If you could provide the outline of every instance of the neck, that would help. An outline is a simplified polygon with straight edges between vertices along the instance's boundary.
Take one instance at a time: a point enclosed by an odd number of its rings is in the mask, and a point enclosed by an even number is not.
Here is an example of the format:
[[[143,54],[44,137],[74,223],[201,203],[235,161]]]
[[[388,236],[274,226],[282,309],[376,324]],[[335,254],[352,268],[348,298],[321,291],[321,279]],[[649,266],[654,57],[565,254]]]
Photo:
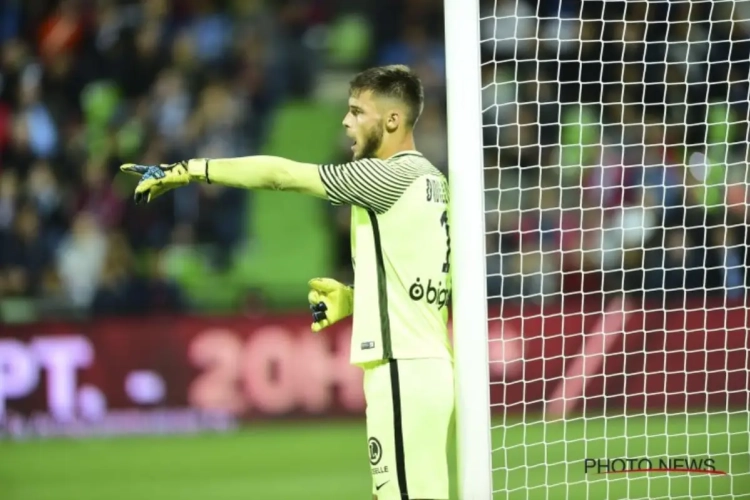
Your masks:
[[[414,151],[416,148],[413,134],[410,132],[398,140],[388,141],[384,141],[376,156],[380,159],[386,159],[405,151]]]

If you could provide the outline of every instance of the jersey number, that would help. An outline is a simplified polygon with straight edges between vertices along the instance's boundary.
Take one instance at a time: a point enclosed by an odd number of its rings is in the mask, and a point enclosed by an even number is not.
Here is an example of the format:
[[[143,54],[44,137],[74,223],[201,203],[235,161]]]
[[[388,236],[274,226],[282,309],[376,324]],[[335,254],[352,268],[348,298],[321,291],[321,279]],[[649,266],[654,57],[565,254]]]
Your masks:
[[[440,221],[441,225],[445,228],[446,236],[446,243],[447,249],[445,261],[442,267],[442,272],[447,274],[450,270],[450,255],[451,251],[450,240],[449,226],[448,217],[448,212],[444,211],[441,217]]]

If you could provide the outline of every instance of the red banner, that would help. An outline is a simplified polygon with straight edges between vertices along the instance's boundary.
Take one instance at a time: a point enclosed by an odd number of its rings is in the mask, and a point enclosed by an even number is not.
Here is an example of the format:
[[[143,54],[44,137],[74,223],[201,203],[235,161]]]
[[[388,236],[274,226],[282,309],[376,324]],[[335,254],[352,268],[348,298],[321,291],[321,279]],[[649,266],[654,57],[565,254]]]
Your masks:
[[[679,308],[666,309],[660,304],[643,305],[613,298],[605,308],[576,304],[544,310],[532,306],[521,310],[504,307],[490,335],[491,379],[502,383],[492,385],[491,400],[494,408],[512,411],[545,409],[559,414],[596,409],[621,409],[632,412],[736,407],[750,408],[750,343],[748,310],[744,304],[733,304],[694,302]]]
[[[265,418],[305,418],[360,415],[364,412],[361,370],[348,364],[350,324],[338,325],[326,334],[312,335],[307,315],[226,318],[178,317],[97,320],[83,323],[53,323],[2,327],[0,334],[0,418],[4,432],[14,436],[105,433],[174,432],[229,428],[241,420]],[[703,304],[672,310],[647,310],[626,301],[611,300],[605,308],[576,304],[545,309],[509,306],[493,312],[490,325],[491,397],[494,411],[546,410],[560,414],[600,407],[624,407],[629,411],[676,409],[737,406],[747,408],[750,383],[748,317],[745,306],[705,308]]]

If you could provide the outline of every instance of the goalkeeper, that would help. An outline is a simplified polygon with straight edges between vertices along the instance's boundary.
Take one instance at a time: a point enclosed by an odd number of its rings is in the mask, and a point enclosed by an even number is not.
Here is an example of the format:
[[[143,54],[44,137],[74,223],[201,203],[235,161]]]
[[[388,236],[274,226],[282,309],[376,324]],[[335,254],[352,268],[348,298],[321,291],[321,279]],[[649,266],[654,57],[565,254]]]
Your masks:
[[[142,176],[134,194],[137,203],[150,201],[172,189],[194,182],[213,183],[240,188],[293,191],[327,199],[336,204],[351,204],[351,242],[356,283],[350,287],[328,278],[311,279],[309,297],[313,316],[312,331],[318,332],[354,313],[350,362],[363,367],[369,454],[373,498],[382,500],[409,499],[449,499],[446,445],[454,405],[452,353],[447,333],[448,304],[451,293],[447,179],[415,149],[413,130],[423,107],[423,89],[420,80],[405,65],[371,68],[357,75],[351,83],[348,110],[343,122],[348,137],[352,140],[353,162],[342,164],[313,165],[270,156],[223,159],[194,159],[170,165],[152,166],[125,164],[122,171]]]

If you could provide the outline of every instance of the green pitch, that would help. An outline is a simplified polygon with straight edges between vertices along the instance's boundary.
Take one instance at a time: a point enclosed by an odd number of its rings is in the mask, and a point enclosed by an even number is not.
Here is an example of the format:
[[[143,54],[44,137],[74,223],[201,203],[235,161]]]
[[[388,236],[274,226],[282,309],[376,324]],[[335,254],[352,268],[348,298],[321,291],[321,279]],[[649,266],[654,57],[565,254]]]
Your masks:
[[[295,500],[350,500],[371,498],[364,422],[306,423],[259,424],[235,433],[216,435],[37,441],[20,443],[0,442],[0,500]],[[513,421],[493,432],[494,467],[506,468],[495,473],[496,499],[550,500],[683,499],[720,498],[739,500],[750,499],[750,419],[747,413],[731,415],[652,416],[648,417],[601,417],[549,423]],[[728,471],[727,476],[637,474],[601,476],[583,474],[584,458],[666,456],[714,457],[717,469]]]

